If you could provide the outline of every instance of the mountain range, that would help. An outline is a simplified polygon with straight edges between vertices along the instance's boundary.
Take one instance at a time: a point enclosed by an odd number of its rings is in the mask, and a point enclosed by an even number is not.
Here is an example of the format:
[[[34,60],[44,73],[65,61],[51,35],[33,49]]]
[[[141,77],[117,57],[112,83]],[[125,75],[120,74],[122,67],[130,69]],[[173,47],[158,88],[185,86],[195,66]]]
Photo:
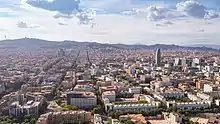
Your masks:
[[[220,49],[220,45],[208,44],[195,44],[191,46],[196,47],[205,47],[203,46],[210,48],[216,49]]]
[[[154,50],[158,48],[160,48],[164,50],[191,50],[210,51],[220,51],[220,46],[214,45],[199,45],[183,46],[173,45],[175,44],[170,45],[164,44],[146,45],[138,44],[131,45],[121,44],[108,44],[93,42],[86,42],[68,41],[49,41],[40,39],[26,38],[21,38],[23,39],[4,40],[0,41],[0,48],[6,48],[4,47],[11,48],[75,48],[86,47],[84,46],[91,48],[110,48],[123,49],[142,50]]]

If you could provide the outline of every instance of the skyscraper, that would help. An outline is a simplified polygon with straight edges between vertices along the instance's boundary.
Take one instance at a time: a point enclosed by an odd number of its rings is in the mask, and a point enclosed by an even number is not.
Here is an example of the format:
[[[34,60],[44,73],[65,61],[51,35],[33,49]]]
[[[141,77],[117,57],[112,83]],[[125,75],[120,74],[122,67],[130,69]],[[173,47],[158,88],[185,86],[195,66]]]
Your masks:
[[[156,65],[159,66],[160,66],[161,62],[161,50],[158,48],[156,51],[156,59],[155,57],[156,61]]]
[[[59,49],[57,53],[57,57],[64,57],[65,55],[65,50],[63,49]]]

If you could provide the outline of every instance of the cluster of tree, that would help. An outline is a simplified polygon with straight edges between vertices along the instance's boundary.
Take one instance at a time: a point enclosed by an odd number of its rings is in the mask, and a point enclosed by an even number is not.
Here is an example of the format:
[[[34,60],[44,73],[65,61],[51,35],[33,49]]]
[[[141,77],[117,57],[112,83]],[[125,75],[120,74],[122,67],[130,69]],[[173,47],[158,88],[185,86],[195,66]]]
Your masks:
[[[5,116],[1,116],[0,119],[0,124],[6,124],[19,123],[19,122],[15,117],[15,119],[11,117]]]
[[[0,124],[21,124],[19,123],[26,124],[35,124],[37,120],[37,117],[36,116],[26,115],[24,116],[22,116],[17,118],[9,116],[1,116],[0,119]]]
[[[130,118],[121,118],[119,119],[121,124],[134,124],[133,120],[132,122]]]
[[[168,101],[173,101],[173,100],[177,102],[191,102],[193,101],[186,97],[183,98],[167,98]]]
[[[166,111],[169,112],[177,112],[179,114],[187,116],[192,115],[194,115],[200,113],[211,113],[216,112],[216,113],[220,112],[220,109],[212,107],[210,108],[202,108],[198,109],[186,110],[182,110],[178,109],[175,107],[170,107],[169,109],[168,107]]]
[[[62,111],[77,111],[79,109],[75,106],[67,105],[61,105],[62,109]]]
[[[167,111],[170,112],[175,112],[180,115],[183,119],[183,123],[186,124],[198,124],[195,122],[193,122],[189,120],[189,116],[198,114],[199,113],[207,113],[218,112],[219,109],[217,108],[212,107],[210,108],[203,108],[191,110],[179,110],[175,107],[170,107],[172,108],[168,108]]]
[[[137,102],[140,104],[147,104],[149,103],[145,100],[141,100]]]
[[[142,114],[144,116],[156,116],[163,113],[162,112],[159,108],[158,110],[143,111],[124,111],[116,112],[112,111],[108,112],[108,116],[112,117],[113,118],[120,119],[118,118],[122,115],[133,114]]]
[[[91,114],[101,114],[103,111],[103,109],[100,105],[94,108],[93,109],[91,112],[93,113]]]

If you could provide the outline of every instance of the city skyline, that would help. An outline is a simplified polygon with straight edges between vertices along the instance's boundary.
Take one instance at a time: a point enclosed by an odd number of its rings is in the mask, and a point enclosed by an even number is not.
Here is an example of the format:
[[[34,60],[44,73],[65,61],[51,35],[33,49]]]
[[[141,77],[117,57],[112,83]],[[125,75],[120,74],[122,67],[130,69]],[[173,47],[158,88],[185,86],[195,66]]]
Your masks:
[[[136,0],[138,1],[130,0],[112,0],[114,1],[98,0],[94,1],[90,0],[73,1],[47,0],[38,1],[32,0],[0,0],[1,7],[0,22],[4,24],[0,26],[0,40],[9,39],[14,39],[26,37],[60,41],[65,40],[99,42],[103,43],[144,44],[175,44],[179,45],[198,44],[215,44],[219,45],[220,38],[218,36],[220,32],[216,27],[220,26],[219,15],[220,10],[217,6],[220,4],[218,0],[211,0],[207,1],[203,0],[178,0],[174,1],[168,0],[165,2],[162,0],[151,1],[153,0]]]

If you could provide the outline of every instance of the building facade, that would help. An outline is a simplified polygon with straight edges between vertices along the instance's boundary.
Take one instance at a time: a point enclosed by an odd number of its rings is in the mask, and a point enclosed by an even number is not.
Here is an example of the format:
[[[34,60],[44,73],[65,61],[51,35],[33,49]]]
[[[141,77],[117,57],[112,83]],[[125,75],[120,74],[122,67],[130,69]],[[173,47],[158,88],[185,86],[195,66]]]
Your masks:
[[[161,51],[162,50],[158,49],[156,51],[156,56],[155,57],[156,63],[154,63],[158,66],[162,65],[161,64]]]
[[[77,123],[90,123],[92,118],[91,112],[83,111],[69,111],[65,112],[52,112],[41,115],[36,124],[57,124],[66,123],[70,124]]]
[[[92,92],[71,92],[67,94],[67,103],[68,105],[77,106],[79,108],[92,108],[97,105],[97,99],[96,95]]]

